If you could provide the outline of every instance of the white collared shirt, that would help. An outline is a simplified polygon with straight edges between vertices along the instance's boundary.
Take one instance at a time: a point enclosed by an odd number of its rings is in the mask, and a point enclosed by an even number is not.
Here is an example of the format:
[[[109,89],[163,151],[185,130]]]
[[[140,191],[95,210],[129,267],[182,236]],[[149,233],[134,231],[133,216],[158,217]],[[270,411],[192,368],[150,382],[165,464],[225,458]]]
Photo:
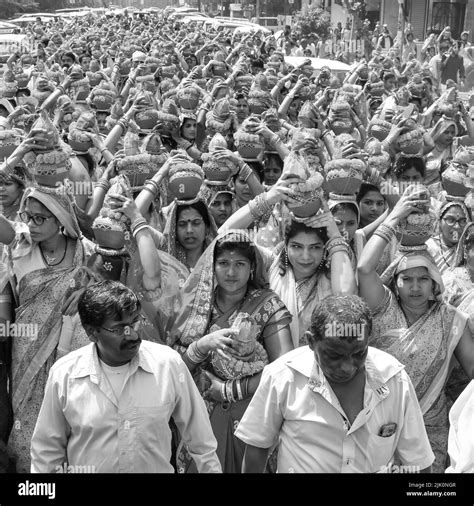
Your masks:
[[[91,344],[70,353],[54,364],[50,371],[44,398],[32,439],[31,450],[32,472],[56,472],[67,464],[67,468],[87,469],[91,472],[104,473],[172,473],[175,469],[171,465],[171,433],[168,422],[172,416],[200,472],[222,472],[216,453],[217,443],[212,431],[204,402],[186,366],[177,352],[168,347],[143,340],[138,353],[132,360],[120,395],[117,399],[100,365],[95,344]]]
[[[420,470],[429,467],[435,459],[426,434],[422,415],[413,386],[402,365],[389,354],[370,347],[366,361],[366,377],[363,407],[351,426],[337,398],[307,345],[289,352],[264,368],[259,386],[234,434],[247,444],[261,448],[270,448],[279,441],[278,473],[361,473],[388,472],[395,453],[404,465],[416,467]],[[393,434],[387,437],[380,437],[380,427],[397,424]]]

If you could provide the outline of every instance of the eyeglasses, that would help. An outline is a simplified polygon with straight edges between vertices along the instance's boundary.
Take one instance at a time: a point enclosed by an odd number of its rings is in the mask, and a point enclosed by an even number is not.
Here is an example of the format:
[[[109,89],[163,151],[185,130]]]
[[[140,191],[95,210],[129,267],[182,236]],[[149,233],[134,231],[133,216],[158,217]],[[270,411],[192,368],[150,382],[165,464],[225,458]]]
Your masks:
[[[192,224],[190,225],[194,228],[200,227],[199,226],[205,221],[201,218],[195,218],[197,219],[189,220],[179,220],[177,224],[179,228],[183,228],[187,227],[188,224]]]
[[[145,318],[140,314],[134,321],[129,324],[120,325],[113,329],[101,326],[98,328],[105,330],[118,336],[126,335],[130,335],[131,330],[138,331],[145,322]]]
[[[45,221],[50,219],[54,217],[55,216],[52,216],[32,215],[25,211],[22,212],[18,214],[20,218],[24,223],[28,224],[30,220],[34,220],[33,221],[37,226],[41,226]]]
[[[463,218],[458,220],[453,217],[448,216],[443,218],[446,223],[450,226],[454,226],[455,224],[459,224],[461,228],[464,228],[466,226],[467,222],[467,220]]]

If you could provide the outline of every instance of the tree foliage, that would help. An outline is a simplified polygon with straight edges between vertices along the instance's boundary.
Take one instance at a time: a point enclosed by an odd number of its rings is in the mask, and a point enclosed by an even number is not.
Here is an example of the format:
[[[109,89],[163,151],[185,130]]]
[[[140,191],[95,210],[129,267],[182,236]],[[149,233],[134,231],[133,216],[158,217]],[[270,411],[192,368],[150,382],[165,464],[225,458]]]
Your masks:
[[[293,32],[295,32],[301,36],[308,36],[316,34],[321,38],[325,39],[329,37],[329,29],[331,25],[331,18],[329,13],[324,9],[314,6],[310,6],[309,8],[296,14]]]
[[[33,1],[23,2],[12,0],[0,0],[0,15],[2,19],[8,19],[12,18],[15,14],[19,13],[21,14],[31,12],[38,12],[38,3]]]

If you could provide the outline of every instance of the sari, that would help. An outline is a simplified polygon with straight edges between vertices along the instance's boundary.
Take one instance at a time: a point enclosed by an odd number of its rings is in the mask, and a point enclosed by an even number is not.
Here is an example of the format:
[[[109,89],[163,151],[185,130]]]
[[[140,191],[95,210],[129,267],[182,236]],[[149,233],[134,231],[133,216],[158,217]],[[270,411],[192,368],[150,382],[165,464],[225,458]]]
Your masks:
[[[68,196],[57,194],[56,189],[38,188],[30,188],[25,191],[20,207],[22,211],[25,207],[26,199],[30,197],[37,199],[59,220],[66,234],[77,241],[72,266],[59,268],[47,266],[39,268],[32,263],[33,269],[26,273],[17,283],[15,263],[21,261],[27,265],[39,248],[38,244],[32,241],[28,231],[17,233],[12,243],[5,248],[7,257],[7,271],[0,281],[2,290],[10,282],[16,303],[15,316],[16,328],[23,328],[28,330],[17,333],[12,341],[12,376],[11,391],[14,422],[8,443],[9,454],[16,462],[17,472],[30,472],[30,442],[44,395],[44,391],[50,368],[60,356],[89,343],[89,340],[80,324],[79,317],[74,309],[77,293],[81,291],[92,281],[96,281],[94,274],[84,266],[93,249],[92,243],[81,236],[72,203]]]
[[[431,196],[436,197],[440,190],[442,190],[441,182],[441,172],[443,163],[453,158],[457,143],[456,139],[453,140],[453,143],[445,148],[438,148],[436,143],[440,135],[453,125],[455,128],[455,136],[458,136],[458,130],[455,122],[445,116],[442,116],[430,131],[431,137],[435,144],[434,149],[426,155],[426,168],[425,177],[423,182],[430,190]]]
[[[318,272],[309,278],[305,279],[300,282],[296,282],[292,268],[289,265],[284,275],[280,275],[280,268],[281,260],[285,250],[282,244],[278,246],[278,253],[269,270],[270,287],[281,299],[292,316],[290,327],[294,348],[307,344],[305,337],[305,332],[309,329],[313,310],[317,303],[332,294],[331,283],[327,274],[323,272]]]
[[[425,251],[417,251],[403,254],[390,265],[381,278],[385,285],[385,296],[379,307],[373,310],[373,327],[369,344],[394,356],[403,364],[414,386],[423,415],[429,440],[436,457],[432,468],[432,472],[444,472],[447,449],[448,427],[448,406],[444,389],[449,373],[454,351],[463,333],[467,323],[467,315],[442,301],[443,282],[432,257]],[[426,313],[410,326],[396,295],[395,277],[400,272],[415,267],[426,267],[430,276],[436,284],[435,293],[429,309]]]
[[[445,287],[443,295],[444,300],[469,316],[468,323],[472,334],[474,331],[474,286],[468,266],[466,265],[465,252],[465,246],[468,241],[472,242],[474,230],[474,223],[468,223],[457,245],[453,268],[442,276]],[[470,380],[456,359],[455,364],[451,372],[446,385],[446,393],[450,404],[454,403],[461,393],[467,386]]]
[[[441,274],[443,274],[451,269],[455,265],[457,243],[452,246],[446,245],[441,233],[427,240],[426,245],[438,268]],[[452,200],[448,200],[442,204],[438,212],[438,223],[440,222],[446,212],[453,207],[459,207],[463,213],[466,221],[470,221],[470,216],[469,211],[463,201]]]
[[[214,274],[214,252],[218,241],[235,241],[252,243],[246,233],[241,230],[229,230],[217,237],[204,253],[183,287],[181,312],[177,316],[169,335],[168,343],[182,355],[190,344],[208,334],[217,330],[231,327],[240,313],[249,313],[255,322],[256,341],[265,349],[264,331],[272,330],[274,334],[289,324],[291,316],[280,299],[268,286],[265,263],[258,247],[255,247],[256,262],[253,280],[248,283],[248,292],[239,305],[224,313],[219,310],[215,303],[215,291],[217,286]],[[219,402],[205,398],[212,428],[218,444],[217,453],[224,473],[240,473],[245,448],[245,444],[233,435],[235,428],[246,410],[251,398],[229,403]],[[207,390],[204,369],[220,376],[212,364],[212,359],[208,358],[196,368],[193,376],[201,394]],[[178,468],[180,472],[193,472],[195,468],[184,445],[178,449]],[[273,318],[275,322],[269,323]]]
[[[174,200],[162,213],[167,217],[164,219],[165,225],[160,241],[159,249],[166,252],[175,258],[187,268],[190,269],[187,261],[186,250],[182,247],[177,238],[177,216],[178,206],[186,206],[203,200],[198,196],[195,200],[184,201]],[[204,242],[204,250],[207,248],[217,235],[217,228],[210,212],[208,210],[208,217],[210,226],[206,228],[206,236]]]

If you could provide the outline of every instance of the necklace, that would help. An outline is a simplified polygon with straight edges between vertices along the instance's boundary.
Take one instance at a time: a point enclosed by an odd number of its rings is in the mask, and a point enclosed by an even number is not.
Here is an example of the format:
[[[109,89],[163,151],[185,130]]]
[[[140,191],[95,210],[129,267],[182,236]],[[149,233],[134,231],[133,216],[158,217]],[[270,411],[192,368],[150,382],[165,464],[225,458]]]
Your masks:
[[[45,254],[43,251],[41,244],[39,246],[42,257],[45,262],[48,266],[55,266],[60,264],[64,259],[66,255],[68,242],[66,238],[65,246],[63,254],[61,258],[58,262],[54,263],[53,263],[56,259],[56,257],[51,257]]]

